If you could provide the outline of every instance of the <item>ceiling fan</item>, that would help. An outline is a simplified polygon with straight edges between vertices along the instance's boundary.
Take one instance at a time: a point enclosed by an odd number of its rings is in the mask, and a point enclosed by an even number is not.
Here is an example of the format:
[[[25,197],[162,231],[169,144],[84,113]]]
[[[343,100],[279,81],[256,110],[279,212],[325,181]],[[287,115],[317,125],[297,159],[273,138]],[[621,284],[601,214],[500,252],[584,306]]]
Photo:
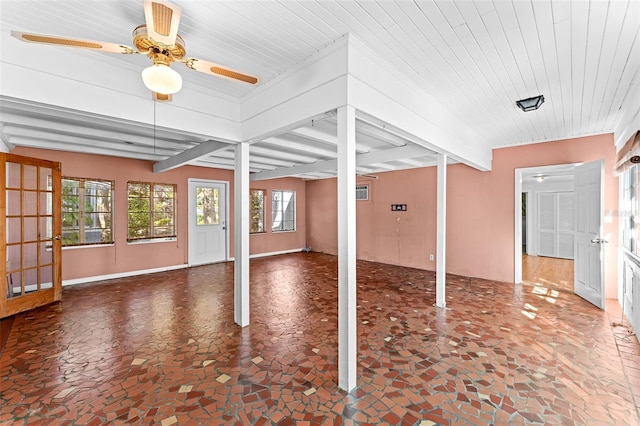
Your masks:
[[[250,75],[244,74],[211,62],[191,57],[186,57],[185,42],[178,33],[178,29],[181,13],[181,9],[177,6],[163,0],[143,0],[145,19],[145,24],[139,26],[133,30],[133,43],[135,48],[120,44],[70,38],[48,35],[12,31],[11,35],[22,41],[36,43],[83,48],[110,53],[131,54],[143,54],[152,59],[154,64],[142,71],[142,78],[146,87],[152,91],[153,99],[159,101],[170,101],[173,94],[178,92],[182,86],[182,78],[180,74],[170,68],[171,62],[180,62],[185,64],[187,68],[216,76],[222,77],[250,84],[258,84],[258,78]]]

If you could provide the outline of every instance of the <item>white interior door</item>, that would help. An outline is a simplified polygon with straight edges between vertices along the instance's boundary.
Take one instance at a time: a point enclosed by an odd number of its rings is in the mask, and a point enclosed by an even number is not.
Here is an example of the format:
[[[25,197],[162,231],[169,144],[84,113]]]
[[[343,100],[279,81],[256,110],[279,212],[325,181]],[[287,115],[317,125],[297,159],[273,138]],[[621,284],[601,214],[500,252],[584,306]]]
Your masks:
[[[603,159],[575,167],[576,221],[574,279],[574,293],[602,309],[604,304],[604,242],[602,223],[603,212],[602,208],[603,192]]]
[[[226,183],[213,181],[189,179],[189,265],[193,266],[227,260],[227,236],[226,213]]]

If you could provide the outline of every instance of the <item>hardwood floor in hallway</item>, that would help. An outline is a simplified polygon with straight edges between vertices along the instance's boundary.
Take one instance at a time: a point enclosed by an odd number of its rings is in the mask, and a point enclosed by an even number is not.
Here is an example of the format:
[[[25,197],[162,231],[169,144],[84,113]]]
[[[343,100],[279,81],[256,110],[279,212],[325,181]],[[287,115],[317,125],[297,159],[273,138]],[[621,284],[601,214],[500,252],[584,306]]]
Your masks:
[[[524,283],[544,286],[556,290],[568,291],[573,292],[574,286],[574,261],[570,259],[564,259],[540,256],[531,256],[524,254],[522,257],[522,275]]]
[[[358,386],[350,394],[337,388],[337,257],[315,253],[298,253],[251,260],[251,324],[243,329],[233,323],[233,263],[222,263],[109,281],[64,287],[62,302],[16,316],[0,361],[0,424],[94,425],[220,425],[634,425],[640,422],[637,404],[640,399],[640,346],[635,337],[610,324],[621,319],[614,306],[604,312],[571,293],[456,276],[447,276],[447,309],[435,308],[435,276],[433,272],[361,261],[357,263],[358,345]]]

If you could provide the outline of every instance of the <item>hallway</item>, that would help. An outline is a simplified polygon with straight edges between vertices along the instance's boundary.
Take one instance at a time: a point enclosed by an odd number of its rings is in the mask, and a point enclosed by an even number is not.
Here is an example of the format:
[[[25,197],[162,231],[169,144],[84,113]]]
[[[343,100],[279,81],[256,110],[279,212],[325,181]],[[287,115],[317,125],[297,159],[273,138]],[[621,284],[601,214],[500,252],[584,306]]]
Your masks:
[[[368,262],[358,262],[358,388],[348,394],[337,388],[337,257],[315,253],[299,253],[251,260],[251,325],[242,329],[233,323],[233,263],[224,263],[64,288],[62,302],[16,316],[0,364],[0,424],[25,424],[43,419],[48,424],[180,424],[299,425],[310,424],[475,425],[533,424],[568,425],[638,425],[638,404],[640,400],[640,344],[622,327],[611,326],[621,318],[614,302],[605,313],[572,294],[536,286],[521,286],[449,275],[447,283],[447,309],[435,309],[435,277],[433,272]]]
[[[522,279],[525,284],[540,285],[551,289],[574,292],[574,260],[541,256],[532,256],[523,254],[522,259]]]

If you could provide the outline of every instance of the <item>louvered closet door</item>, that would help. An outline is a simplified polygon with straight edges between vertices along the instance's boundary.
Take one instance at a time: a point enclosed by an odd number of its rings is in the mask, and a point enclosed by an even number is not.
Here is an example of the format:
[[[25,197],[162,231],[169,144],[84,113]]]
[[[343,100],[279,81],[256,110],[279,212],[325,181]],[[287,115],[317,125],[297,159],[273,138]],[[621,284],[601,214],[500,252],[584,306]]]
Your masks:
[[[575,198],[574,193],[570,192],[557,193],[558,232],[557,235],[557,257],[569,259],[574,259],[574,236],[575,232],[574,221],[574,212]]]
[[[538,255],[543,256],[552,257],[556,257],[556,238],[557,234],[556,229],[556,198],[554,193],[538,193]]]
[[[574,213],[575,196],[573,192],[544,192],[538,194],[538,255],[543,256],[570,259],[574,259],[574,247],[575,223]]]

